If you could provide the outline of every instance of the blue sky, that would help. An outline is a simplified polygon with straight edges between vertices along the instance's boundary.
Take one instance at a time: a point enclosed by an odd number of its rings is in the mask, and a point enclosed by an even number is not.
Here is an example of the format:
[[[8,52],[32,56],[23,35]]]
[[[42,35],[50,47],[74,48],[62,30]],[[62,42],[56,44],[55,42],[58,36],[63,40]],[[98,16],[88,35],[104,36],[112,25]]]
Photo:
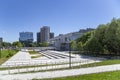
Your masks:
[[[120,0],[0,0],[0,37],[3,37],[4,41],[10,42],[17,41],[18,41],[19,37],[19,32],[24,31],[30,31],[34,33],[34,37],[36,41],[36,34],[40,29],[41,27],[45,25],[50,26],[51,30],[51,32],[54,32],[55,34],[55,35],[68,33],[71,32],[77,31],[80,29],[91,28],[95,28],[100,24],[104,24],[111,21],[113,17],[120,18]]]

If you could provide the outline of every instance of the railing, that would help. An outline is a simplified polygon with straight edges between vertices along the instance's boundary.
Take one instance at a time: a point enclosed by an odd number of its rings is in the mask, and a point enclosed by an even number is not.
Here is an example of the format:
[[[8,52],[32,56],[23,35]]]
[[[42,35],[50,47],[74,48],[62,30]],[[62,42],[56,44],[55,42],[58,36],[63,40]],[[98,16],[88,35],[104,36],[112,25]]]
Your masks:
[[[32,60],[34,61],[29,60],[15,61],[17,60],[8,62],[8,64],[2,66],[3,69],[3,67],[7,69],[5,70],[8,70],[8,74],[22,73],[29,72],[43,71],[52,70],[65,69],[69,69],[69,60],[67,59],[56,60],[58,59],[54,60]],[[75,66],[79,68],[81,68],[82,65],[85,65],[85,67],[89,67],[90,62],[91,63],[94,63],[93,66],[96,66],[96,62],[98,62],[101,60],[93,60],[87,59],[83,60],[77,59],[72,59],[71,66],[71,68],[74,68]]]

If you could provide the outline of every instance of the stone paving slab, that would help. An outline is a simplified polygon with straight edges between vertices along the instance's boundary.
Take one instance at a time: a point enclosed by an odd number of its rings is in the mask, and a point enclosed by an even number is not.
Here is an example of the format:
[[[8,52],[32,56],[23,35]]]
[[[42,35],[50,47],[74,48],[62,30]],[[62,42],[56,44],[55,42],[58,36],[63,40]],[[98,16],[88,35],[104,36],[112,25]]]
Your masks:
[[[27,62],[31,60],[31,57],[28,52],[22,51],[20,51],[17,53],[7,61],[6,62],[2,64],[2,66],[9,65],[11,65],[15,62],[21,63],[22,62]]]
[[[43,72],[33,73],[19,74],[5,75],[0,75],[0,80],[27,80],[36,79],[51,78],[62,77],[73,76],[86,74],[97,73],[103,72],[112,71],[120,70],[120,64],[115,64],[117,65],[109,65],[105,66],[91,67],[87,68],[75,69],[67,70],[55,71]]]

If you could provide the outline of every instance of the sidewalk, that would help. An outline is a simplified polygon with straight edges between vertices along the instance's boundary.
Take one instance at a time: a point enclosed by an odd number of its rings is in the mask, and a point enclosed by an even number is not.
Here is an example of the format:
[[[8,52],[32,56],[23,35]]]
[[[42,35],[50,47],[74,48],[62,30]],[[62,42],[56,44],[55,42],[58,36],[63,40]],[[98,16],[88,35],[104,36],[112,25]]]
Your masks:
[[[118,65],[110,65],[106,66],[92,67],[88,68],[74,69],[69,70],[55,71],[43,72],[31,73],[19,74],[5,75],[0,75],[0,80],[24,80],[39,79],[48,78],[63,77],[70,76],[81,75],[86,74],[97,73],[102,72],[113,71],[120,70],[120,64],[116,64]]]
[[[0,71],[0,75],[4,75],[2,74],[6,75],[15,73],[18,74],[24,72],[28,72],[28,73],[32,71],[35,72],[35,71],[39,71],[42,70],[40,71],[51,70],[65,68],[69,68],[69,64],[63,64],[61,65],[55,65],[47,66],[39,67],[25,68],[17,69],[13,69],[9,70],[11,69]],[[88,61],[90,62],[85,63],[87,62],[76,63],[72,63],[71,65],[72,67],[77,66],[83,65],[86,64],[94,63],[94,61]],[[99,62],[99,61],[98,60],[98,62]]]

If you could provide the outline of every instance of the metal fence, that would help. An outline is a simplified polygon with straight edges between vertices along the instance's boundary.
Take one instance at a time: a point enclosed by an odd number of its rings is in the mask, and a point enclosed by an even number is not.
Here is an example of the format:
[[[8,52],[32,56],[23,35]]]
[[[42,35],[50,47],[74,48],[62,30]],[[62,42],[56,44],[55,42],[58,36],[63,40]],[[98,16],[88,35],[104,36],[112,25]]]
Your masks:
[[[23,60],[19,61],[15,60],[15,61],[8,62],[8,64],[1,66],[7,69],[5,70],[8,70],[8,74],[23,73],[34,72],[38,72],[38,71],[40,72],[47,71],[51,70],[49,71],[57,70],[66,69],[70,69],[69,62],[69,60],[67,59],[63,59],[59,60],[56,59],[52,60],[32,60],[34,61],[28,60]],[[89,67],[93,66],[92,67],[96,66],[96,62],[100,62],[102,60],[92,60],[88,59],[82,60],[78,59],[74,58],[76,59],[72,59],[71,66],[71,68],[84,68]]]

